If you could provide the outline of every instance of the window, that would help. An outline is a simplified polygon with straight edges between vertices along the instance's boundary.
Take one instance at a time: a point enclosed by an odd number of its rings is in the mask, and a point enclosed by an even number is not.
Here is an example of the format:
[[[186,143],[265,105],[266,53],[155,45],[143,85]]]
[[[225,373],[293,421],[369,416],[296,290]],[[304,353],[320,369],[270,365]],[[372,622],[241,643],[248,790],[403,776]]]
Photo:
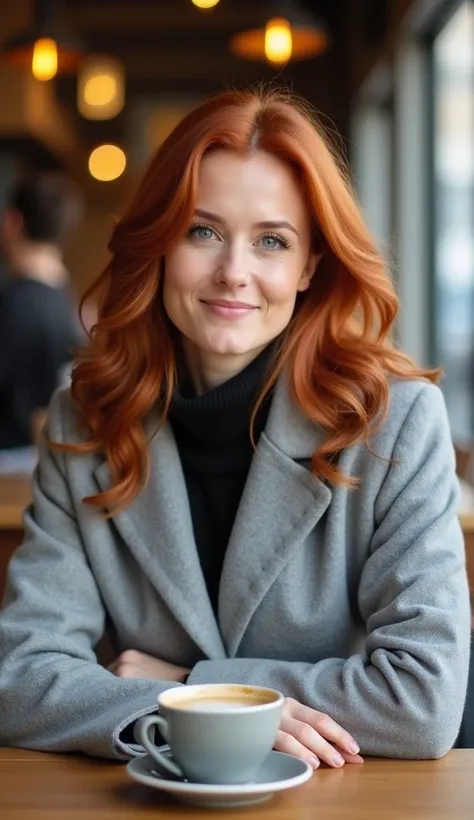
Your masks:
[[[433,110],[433,221],[434,303],[433,332],[434,360],[443,366],[446,375],[443,384],[454,440],[471,439],[474,433],[474,2],[468,0],[458,4],[451,16],[434,39],[432,51]]]

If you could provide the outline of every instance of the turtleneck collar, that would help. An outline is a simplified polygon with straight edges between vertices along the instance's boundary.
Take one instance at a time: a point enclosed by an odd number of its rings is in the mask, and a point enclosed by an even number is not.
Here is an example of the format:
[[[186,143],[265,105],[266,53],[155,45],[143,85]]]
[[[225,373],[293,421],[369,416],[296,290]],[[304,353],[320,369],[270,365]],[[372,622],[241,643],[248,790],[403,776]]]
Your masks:
[[[236,441],[244,432],[248,435],[251,413],[256,399],[266,376],[266,372],[276,346],[276,342],[272,342],[243,370],[235,376],[217,387],[201,395],[196,395],[189,374],[183,373],[173,397],[170,413],[170,419],[173,425],[179,425],[181,435],[185,434],[188,443],[199,443],[208,447],[213,445],[220,446],[226,442]]]

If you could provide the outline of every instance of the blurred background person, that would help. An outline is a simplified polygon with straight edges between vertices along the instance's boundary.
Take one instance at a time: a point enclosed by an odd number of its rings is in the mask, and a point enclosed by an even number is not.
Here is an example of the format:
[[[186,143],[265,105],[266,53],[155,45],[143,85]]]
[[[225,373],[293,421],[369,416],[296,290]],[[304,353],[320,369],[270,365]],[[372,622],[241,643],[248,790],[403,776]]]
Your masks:
[[[59,173],[37,172],[17,183],[9,197],[0,222],[0,240],[5,272],[0,291],[0,450],[30,445],[34,436],[32,429],[38,419],[38,412],[47,406],[53,392],[63,377],[67,363],[71,361],[73,349],[84,344],[86,337],[80,326],[77,310],[69,285],[69,277],[63,261],[63,247],[78,224],[82,213],[80,196],[71,182]]]

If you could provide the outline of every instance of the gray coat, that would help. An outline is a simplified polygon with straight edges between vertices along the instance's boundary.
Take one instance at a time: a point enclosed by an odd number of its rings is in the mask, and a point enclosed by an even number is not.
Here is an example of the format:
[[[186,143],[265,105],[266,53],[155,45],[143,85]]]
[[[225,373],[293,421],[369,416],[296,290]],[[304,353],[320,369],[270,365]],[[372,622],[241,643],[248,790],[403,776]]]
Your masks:
[[[130,508],[108,521],[81,503],[81,499],[109,485],[108,465],[98,455],[76,456],[53,453],[43,445],[34,483],[34,505],[26,514],[26,539],[11,563],[3,611],[0,615],[0,744],[56,751],[83,751],[93,755],[126,758],[140,750],[121,741],[120,731],[139,716],[155,710],[156,696],[171,684],[154,680],[118,678],[97,663],[94,648],[108,623],[120,652],[129,647],[192,669],[189,683],[232,681],[268,685],[330,715],[357,738],[363,754],[413,758],[439,757],[453,745],[460,725],[468,671],[470,620],[463,540],[456,514],[458,493],[451,442],[443,399],[437,387],[416,381],[393,383],[389,416],[372,443],[373,456],[362,443],[347,449],[339,458],[344,473],[362,478],[358,490],[332,489],[309,472],[309,459],[323,433],[305,418],[291,402],[282,379],[278,385],[267,424],[254,457],[225,558],[220,586],[218,620],[213,614],[197,554],[184,479],[172,430],[168,425],[151,441],[151,480]],[[81,440],[69,392],[61,391],[54,396],[49,415],[49,436],[56,440]]]

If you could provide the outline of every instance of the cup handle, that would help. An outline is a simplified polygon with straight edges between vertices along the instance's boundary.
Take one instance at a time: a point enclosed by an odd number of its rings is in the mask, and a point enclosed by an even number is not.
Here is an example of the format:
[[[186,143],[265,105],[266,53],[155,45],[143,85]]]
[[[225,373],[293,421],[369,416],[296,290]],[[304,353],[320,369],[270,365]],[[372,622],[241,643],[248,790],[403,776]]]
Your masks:
[[[174,775],[181,778],[186,777],[176,763],[171,760],[156,747],[153,741],[150,729],[157,726],[166,740],[168,739],[168,725],[166,719],[159,715],[149,715],[138,719],[135,729],[135,733],[141,744],[158,764]]]

